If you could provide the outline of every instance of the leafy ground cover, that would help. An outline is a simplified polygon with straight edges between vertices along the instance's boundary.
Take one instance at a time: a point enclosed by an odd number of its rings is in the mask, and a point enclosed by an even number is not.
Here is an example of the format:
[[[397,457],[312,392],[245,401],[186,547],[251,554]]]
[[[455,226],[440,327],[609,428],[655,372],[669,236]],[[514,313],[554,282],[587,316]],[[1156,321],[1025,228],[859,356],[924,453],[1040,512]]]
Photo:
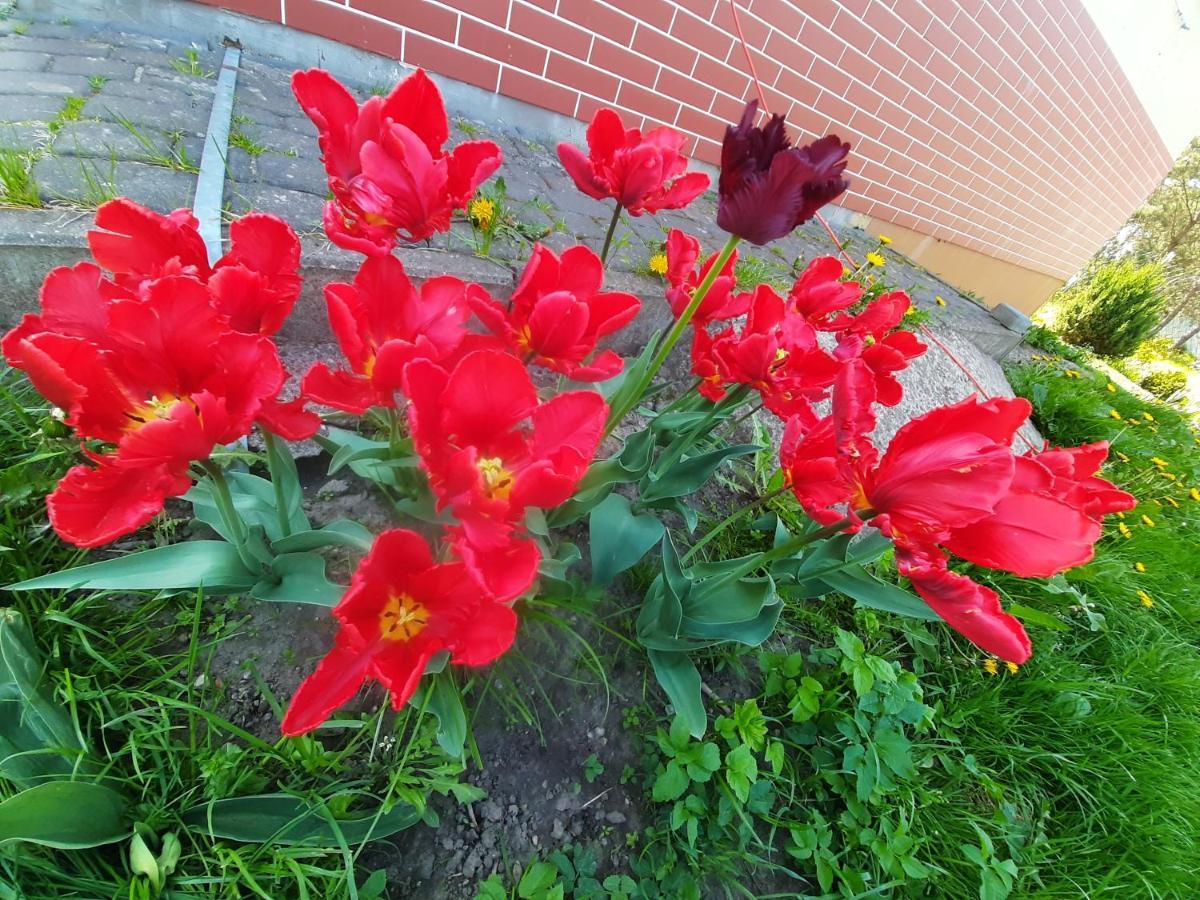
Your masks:
[[[1186,896],[1200,869],[1193,837],[1200,825],[1195,747],[1200,739],[1200,664],[1195,656],[1199,597],[1188,577],[1200,533],[1200,446],[1188,421],[1166,405],[1144,403],[1078,362],[1046,361],[1012,370],[1011,381],[1034,402],[1038,427],[1056,444],[1110,439],[1115,452],[1105,474],[1138,496],[1142,506],[1113,522],[1092,563],[1046,582],[971,571],[1000,592],[1030,628],[1041,652],[1014,672],[940,627],[859,608],[843,598],[789,606],[777,635],[765,647],[709,654],[701,666],[713,690],[715,727],[700,741],[652,697],[617,708],[614,742],[578,756],[580,784],[615,777],[640,804],[637,823],[599,853],[591,837],[565,839],[463,889],[480,897],[925,896]],[[46,694],[65,712],[84,749],[77,764],[100,767],[133,810],[135,837],[108,848],[75,851],[13,844],[0,852],[8,896],[389,896],[379,847],[338,829],[357,812],[386,815],[434,789],[471,802],[482,792],[458,780],[463,765],[441,753],[417,712],[347,717],[324,736],[265,741],[223,718],[225,686],[207,676],[214,647],[241,623],[236,601],[203,611],[196,594],[139,599],[42,592],[16,595],[15,608],[35,629]],[[21,382],[7,374],[3,382],[4,506],[2,563],[6,582],[70,564],[75,553],[47,536],[41,497],[69,460],[59,424]],[[335,824],[322,844],[222,841],[205,833],[193,811],[209,802],[275,792],[321,801]],[[511,708],[514,691],[468,691],[469,714],[503,694],[510,721],[545,709],[551,697],[525,697],[526,712]],[[588,632],[601,669],[614,666],[622,649],[591,622]],[[622,588],[634,594],[654,575],[648,562],[630,572]],[[763,515],[795,518],[794,505],[776,497]],[[1,797],[16,793],[9,757]],[[730,478],[757,477],[750,461]],[[886,557],[875,573],[895,581]],[[454,815],[455,800],[434,805]],[[732,542],[713,554],[736,555]],[[727,541],[755,541],[751,531]]]

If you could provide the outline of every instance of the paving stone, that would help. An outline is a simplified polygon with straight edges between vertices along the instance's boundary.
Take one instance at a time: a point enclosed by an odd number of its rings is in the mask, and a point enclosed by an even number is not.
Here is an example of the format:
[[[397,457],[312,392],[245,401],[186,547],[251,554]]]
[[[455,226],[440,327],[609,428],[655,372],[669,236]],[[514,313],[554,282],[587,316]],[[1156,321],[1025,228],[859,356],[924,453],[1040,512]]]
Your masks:
[[[229,147],[226,159],[226,177],[237,185],[248,185],[260,181],[255,168],[255,157],[239,147]]]
[[[172,151],[172,140],[161,132],[151,128],[139,128],[136,135],[122,125],[106,122],[78,121],[66,123],[61,129],[54,143],[54,152],[60,155],[141,161],[153,161],[170,155]]]
[[[72,157],[44,157],[34,165],[34,174],[41,196],[48,202],[65,202],[85,206],[94,206],[113,195],[125,195],[137,202],[163,212],[190,205],[194,190],[196,176],[192,174],[136,162],[120,161],[116,162]]]
[[[12,34],[0,39],[0,50],[15,50],[48,53],[55,57],[66,55],[107,56],[113,51],[111,45],[91,40],[67,40],[51,38],[37,38]]]
[[[210,104],[216,89],[216,78],[206,79],[201,77],[182,75],[171,70],[158,67],[146,67],[143,71],[140,83],[154,87],[174,89],[197,98],[203,98],[205,102]]]
[[[265,184],[237,185],[226,183],[226,203],[238,215],[253,210],[271,213],[285,218],[298,233],[321,233],[321,221],[325,198],[316,195]]]
[[[44,145],[48,142],[50,137],[48,127],[43,123],[25,123],[21,124],[7,123],[0,123],[0,148],[23,151],[27,151]]]
[[[17,50],[0,51],[0,71],[33,72],[41,72],[46,70],[49,66],[52,56],[46,53],[29,52]],[[3,79],[8,80],[10,76],[5,75]]]
[[[188,92],[172,87],[155,86],[130,80],[116,80],[106,82],[97,95],[103,98],[123,97],[170,106],[182,105],[192,107],[195,101]]]
[[[327,176],[322,166],[312,159],[288,157],[276,154],[265,154],[257,158],[256,164],[258,175],[265,183],[293,190],[298,190],[317,195],[323,198],[328,190]]]
[[[111,79],[133,79],[135,67],[131,64],[112,60],[96,56],[83,56],[69,55],[54,58],[53,72],[58,73],[78,74],[86,76],[100,76]]]
[[[80,96],[87,96],[90,91],[87,79],[80,75],[13,71],[4,75],[6,95],[42,94],[61,96],[75,95]],[[20,102],[15,100],[9,100],[5,102]]]
[[[201,135],[205,133],[210,109],[206,105],[202,110],[193,103],[183,103],[168,107],[162,104],[130,97],[105,96],[103,90],[100,95],[92,97],[85,106],[83,112],[85,116],[118,122],[122,117],[141,127],[155,127],[173,130],[180,130],[188,134]]]
[[[320,150],[315,136],[300,133],[292,130],[242,122],[235,125],[248,139],[274,153],[314,160],[319,158]]]
[[[160,48],[141,49],[119,46],[114,50],[113,58],[136,66],[170,67],[170,57],[167,52],[165,44]]]
[[[36,121],[47,122],[56,118],[63,106],[64,100],[60,97],[48,96],[14,95],[9,102],[0,103],[0,121]]]

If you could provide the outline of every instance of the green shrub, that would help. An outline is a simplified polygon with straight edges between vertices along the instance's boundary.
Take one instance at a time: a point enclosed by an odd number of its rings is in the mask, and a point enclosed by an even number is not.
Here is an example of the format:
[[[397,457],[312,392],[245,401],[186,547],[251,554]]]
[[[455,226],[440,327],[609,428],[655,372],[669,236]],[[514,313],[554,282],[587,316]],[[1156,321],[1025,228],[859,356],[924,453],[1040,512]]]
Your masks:
[[[1066,343],[1047,326],[1035,324],[1026,331],[1024,337],[1024,342],[1030,346],[1083,365],[1087,360],[1085,353],[1078,348]]]
[[[1071,343],[1088,347],[1103,356],[1123,357],[1128,355],[1150,334],[1161,314],[1162,298],[1157,292],[1161,281],[1161,269],[1156,265],[1137,266],[1129,262],[1114,262],[1098,266],[1076,284],[1067,289],[1060,298],[1061,308],[1058,320],[1060,337]]]
[[[1134,358],[1149,363],[1161,361],[1165,361],[1184,368],[1192,366],[1196,361],[1194,356],[1186,350],[1174,348],[1174,341],[1168,337],[1157,337],[1144,340],[1139,344],[1132,354]]]
[[[1159,397],[1164,399],[1187,386],[1188,377],[1186,370],[1172,367],[1154,368],[1139,381],[1142,387]]]

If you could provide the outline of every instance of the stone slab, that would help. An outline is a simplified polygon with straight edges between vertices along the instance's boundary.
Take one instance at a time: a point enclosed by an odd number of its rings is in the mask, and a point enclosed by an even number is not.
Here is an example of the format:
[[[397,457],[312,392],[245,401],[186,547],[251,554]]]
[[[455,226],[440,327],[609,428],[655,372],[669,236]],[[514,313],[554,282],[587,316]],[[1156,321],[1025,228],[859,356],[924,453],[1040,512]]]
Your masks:
[[[57,117],[63,106],[64,102],[63,98],[55,96],[43,96],[22,95],[14,97],[11,101],[0,104],[0,121],[10,121],[49,122]]]
[[[103,93],[90,98],[83,108],[83,116],[117,122],[124,118],[140,127],[147,127],[176,130],[202,137],[207,127],[208,110],[188,101],[171,106],[133,97],[120,97]]]
[[[113,196],[125,195],[139,203],[163,212],[190,205],[195,183],[194,174],[136,162],[66,157],[44,157],[34,165],[34,174],[42,200],[91,207]]]
[[[47,70],[53,57],[49,54],[45,53],[16,50],[2,50],[0,54],[0,71],[9,72],[43,72]],[[8,80],[12,75],[5,75],[3,79]]]
[[[256,159],[256,170],[259,178],[265,183],[292,190],[306,192],[324,198],[328,190],[328,180],[326,172],[319,162],[311,158],[290,157],[277,154],[263,154]]]
[[[91,91],[86,77],[77,75],[40,72],[12,72],[5,75],[6,95],[24,95],[87,96]]]
[[[78,74],[89,77],[99,76],[111,79],[133,79],[135,72],[135,65],[97,56],[66,55],[59,57],[55,57],[52,69],[55,73]]]
[[[135,134],[120,124],[108,122],[76,121],[64,124],[54,141],[54,152],[60,155],[138,161],[155,161],[172,153],[172,140],[161,132],[151,128],[139,128]]]

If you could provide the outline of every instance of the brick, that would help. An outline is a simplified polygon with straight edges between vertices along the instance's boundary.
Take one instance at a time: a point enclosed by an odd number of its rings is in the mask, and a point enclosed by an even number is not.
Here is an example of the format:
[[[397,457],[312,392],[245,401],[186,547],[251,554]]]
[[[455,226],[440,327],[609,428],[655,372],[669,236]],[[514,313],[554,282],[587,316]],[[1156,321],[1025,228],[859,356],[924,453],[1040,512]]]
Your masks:
[[[499,65],[494,61],[470,54],[451,46],[438,43],[411,31],[405,34],[404,60],[407,64],[426,68],[490,90],[495,90],[499,76]]]
[[[396,3],[391,0],[349,0],[350,7],[387,20],[434,38],[454,42],[459,17],[456,11],[426,0],[405,0],[401,3]]]
[[[592,42],[592,34],[584,29],[536,8],[516,1],[513,6],[509,26],[510,30],[540,45],[579,59],[586,59]]]
[[[723,135],[727,122],[706,112],[687,106],[682,106],[679,113],[676,124],[679,129],[687,133],[712,139],[719,138]]]
[[[674,123],[680,107],[679,102],[665,97],[654,91],[643,88],[630,82],[623,82],[618,93],[617,102],[624,107],[632,109],[644,115],[662,122]]]
[[[695,49],[673,37],[643,26],[639,24],[634,35],[632,49],[638,53],[660,62],[663,66],[684,73],[691,73],[696,65],[699,55]]]
[[[686,105],[700,109],[706,110],[712,102],[714,91],[713,87],[698,80],[675,72],[664,67],[660,72],[656,88],[659,93],[677,100]]]
[[[318,2],[314,0],[287,0],[287,23],[289,27],[331,38],[359,48],[398,60],[401,55],[401,31],[398,27],[389,25],[356,13],[347,8]]]
[[[611,74],[557,53],[551,52],[546,76],[550,81],[568,86],[610,102],[615,100],[619,82],[617,78]]]
[[[547,60],[547,50],[525,39],[486,24],[469,19],[463,19],[460,24],[458,42],[460,46],[496,61],[520,68],[541,75]]]
[[[488,21],[495,25],[504,26],[508,19],[509,14],[510,0],[446,0],[447,5],[451,5],[456,9],[471,16]],[[402,3],[408,0],[401,0]]]
[[[706,57],[700,57],[692,76],[697,80],[714,88],[736,97],[743,97],[750,83],[749,77],[740,71],[721,63],[716,62]]]
[[[834,66],[838,66],[846,49],[846,43],[826,29],[809,21],[805,26],[800,36],[799,43],[803,49],[813,54],[814,58],[821,59]]]
[[[581,26],[597,35],[601,35],[618,45],[627,47],[632,39],[635,24],[634,19],[595,0],[559,0],[558,15]]]
[[[676,14],[671,30],[671,35],[686,45],[721,60],[726,59],[734,39],[729,32],[718,28],[703,20],[680,9]]]
[[[620,77],[645,86],[653,86],[660,66],[608,41],[597,36],[594,41],[588,61],[595,67],[611,72]]]
[[[820,93],[821,89],[817,83],[810,79],[797,74],[787,69],[783,69],[774,85],[779,91],[793,100],[809,106],[813,105]]]
[[[609,4],[641,22],[663,31],[668,31],[675,14],[675,6],[667,0],[608,0]]]
[[[500,77],[499,93],[566,115],[573,115],[579,96],[576,92],[543,79],[505,66]]]

